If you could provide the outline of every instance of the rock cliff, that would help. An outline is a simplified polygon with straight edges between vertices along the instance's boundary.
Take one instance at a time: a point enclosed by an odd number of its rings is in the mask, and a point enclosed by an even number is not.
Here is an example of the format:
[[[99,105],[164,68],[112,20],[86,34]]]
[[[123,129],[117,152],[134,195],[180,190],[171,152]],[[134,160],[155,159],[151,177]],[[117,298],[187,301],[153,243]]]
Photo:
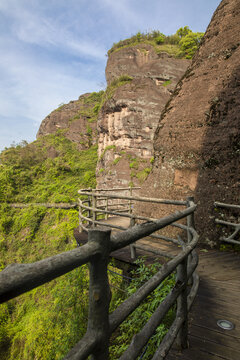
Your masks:
[[[67,104],[63,104],[58,108],[50,113],[42,122],[37,134],[37,138],[46,135],[62,132],[66,138],[76,143],[79,150],[85,149],[97,142],[97,118],[98,108],[94,107],[94,106],[98,105],[101,100],[104,91],[97,93],[88,93],[80,96],[78,100],[71,101]]]
[[[98,146],[98,152],[99,160],[97,168],[97,182],[99,188],[137,185],[143,182],[150,171],[153,153],[153,136],[156,129],[160,113],[170,96],[179,80],[185,72],[190,62],[185,59],[176,59],[165,53],[157,54],[152,46],[147,44],[139,44],[139,45],[127,47],[111,54],[108,60],[106,70],[106,78],[109,86],[122,76],[126,75],[131,76],[132,80],[117,88],[112,95],[110,99],[105,102],[99,114],[98,121],[98,131],[99,135]]]
[[[230,203],[239,203],[240,185],[240,116],[240,68],[239,64],[240,54],[240,11],[239,0],[223,0],[215,12],[206,32],[199,50],[195,55],[192,64],[176,88],[170,100],[163,110],[154,138],[154,154],[155,158],[153,170],[143,187],[142,194],[157,196],[161,198],[184,198],[190,195],[194,196],[198,205],[196,220],[196,225],[203,242],[211,243],[218,238],[217,229],[214,223],[214,200]],[[153,208],[146,208],[141,210],[148,215],[159,210]]]

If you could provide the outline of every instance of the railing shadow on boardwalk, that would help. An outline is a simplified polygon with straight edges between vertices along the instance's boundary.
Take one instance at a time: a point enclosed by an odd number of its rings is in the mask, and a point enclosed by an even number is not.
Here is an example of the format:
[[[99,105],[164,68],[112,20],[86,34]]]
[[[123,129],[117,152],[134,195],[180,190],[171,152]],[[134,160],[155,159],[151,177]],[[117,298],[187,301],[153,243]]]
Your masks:
[[[109,340],[111,335],[118,327],[143,301],[155,289],[172,273],[177,271],[177,275],[175,285],[138,334],[134,336],[130,345],[119,359],[136,359],[155,331],[171,307],[177,302],[177,309],[175,318],[170,328],[153,357],[154,360],[165,358],[175,340],[178,345],[183,348],[187,348],[188,320],[188,313],[196,295],[199,283],[199,278],[195,270],[198,263],[198,257],[195,250],[198,240],[198,235],[194,228],[193,214],[196,208],[192,198],[185,201],[150,199],[104,192],[84,190],[78,193],[86,199],[79,200],[80,227],[88,231],[88,243],[76,249],[30,264],[13,264],[6,267],[0,274],[0,302],[2,303],[54,279],[86,263],[90,263],[89,306],[89,313],[87,331],[85,335],[68,354],[64,359],[86,359],[91,355],[94,360],[107,360],[109,356]],[[170,225],[186,231],[187,235],[187,241],[166,238],[165,241],[172,241],[182,247],[178,255],[162,266],[158,272],[114,311],[109,315],[110,291],[107,268],[110,253],[128,245],[132,245],[132,257],[137,246],[136,241]],[[183,205],[187,208],[160,219],[148,219],[132,213],[134,201],[153,202],[168,204]],[[99,213],[105,215],[124,216],[130,218],[131,226],[130,228],[111,235],[111,230],[106,229],[107,223],[103,224],[98,217]],[[121,204],[116,212],[114,202],[110,199],[117,199],[121,202],[125,202],[124,207],[128,204],[128,212],[119,211]],[[187,218],[187,225],[176,223],[179,219]],[[146,222],[134,225],[136,219]],[[93,223],[90,229],[83,222]],[[89,213],[86,217],[84,212]],[[159,239],[159,235],[154,235]],[[113,210],[108,209],[112,206]]]

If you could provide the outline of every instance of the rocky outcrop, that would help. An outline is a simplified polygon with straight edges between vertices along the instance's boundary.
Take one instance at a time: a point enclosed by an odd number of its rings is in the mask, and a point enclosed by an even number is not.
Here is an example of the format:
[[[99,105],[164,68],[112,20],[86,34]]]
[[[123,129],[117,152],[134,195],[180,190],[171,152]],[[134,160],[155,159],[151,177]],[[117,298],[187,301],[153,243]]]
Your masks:
[[[189,61],[185,59],[176,59],[165,53],[157,54],[152,46],[145,44],[139,44],[139,45],[122,49],[110,55],[106,69],[106,78],[109,85],[123,75],[131,76],[132,80],[117,88],[110,99],[106,101],[100,112],[98,120],[98,131],[99,135],[98,146],[98,150],[99,160],[97,170],[97,179],[98,187],[116,187],[121,186],[137,185],[143,181],[149,173],[151,166],[153,151],[153,137],[161,111],[168,100],[176,85],[179,80],[183,75],[189,65]]]
[[[177,87],[161,115],[154,139],[155,160],[152,172],[142,189],[143,194],[157,196],[161,198],[174,198],[179,199],[194,194],[198,207],[196,221],[197,228],[203,242],[207,243],[218,240],[217,229],[214,222],[215,214],[213,202],[218,201],[233,203],[239,203],[240,185],[240,116],[240,68],[239,64],[240,54],[240,9],[238,0],[223,0],[214,14],[198,51],[195,55],[192,64]],[[153,211],[156,215],[157,208],[145,208],[141,210],[149,216]]]
[[[98,101],[98,93],[86,93],[88,94],[81,95],[77,101],[71,101],[67,104],[65,104],[53,111],[43,120],[40,126],[39,130],[37,134],[37,138],[44,135],[59,133],[59,132],[63,133],[65,137],[72,141],[76,143],[79,150],[85,149],[97,142],[97,116],[93,110],[95,105]]]

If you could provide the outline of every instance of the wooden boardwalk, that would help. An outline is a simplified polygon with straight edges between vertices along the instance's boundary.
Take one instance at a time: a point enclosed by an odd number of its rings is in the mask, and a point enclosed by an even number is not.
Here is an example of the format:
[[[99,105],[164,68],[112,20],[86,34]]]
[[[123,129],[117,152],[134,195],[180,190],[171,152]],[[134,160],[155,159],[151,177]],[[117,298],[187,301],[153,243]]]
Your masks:
[[[198,293],[189,316],[189,348],[182,351],[172,350],[166,358],[166,360],[215,360],[219,359],[228,360],[240,360],[240,273],[240,254],[236,254],[231,252],[209,251],[199,249],[199,262],[198,271],[200,278],[200,284]],[[160,250],[169,252],[175,255],[178,251],[176,247],[163,241],[146,238],[137,242]],[[116,251],[111,254],[116,260],[128,264],[134,263],[130,256],[130,250],[128,246],[124,248]],[[217,321],[222,319],[232,321],[235,326],[233,330],[223,330],[217,325]],[[128,228],[129,223],[129,219],[116,217],[106,221]],[[151,262],[156,261],[156,256],[145,251],[137,250],[137,256],[147,256],[147,262]],[[82,235],[81,244],[87,241],[87,234],[83,242],[84,235]],[[159,262],[166,262],[166,259],[157,257]],[[79,234],[76,230],[75,237],[80,239]]]
[[[189,316],[190,320],[189,333],[189,348],[181,352],[173,351],[167,356],[166,360],[214,360],[218,359],[231,360],[240,360],[240,275],[240,255],[228,252],[211,251],[205,252],[199,250],[199,261],[198,272],[200,276],[200,284],[197,296]],[[230,320],[236,327],[232,330],[223,330],[216,324],[219,319]]]

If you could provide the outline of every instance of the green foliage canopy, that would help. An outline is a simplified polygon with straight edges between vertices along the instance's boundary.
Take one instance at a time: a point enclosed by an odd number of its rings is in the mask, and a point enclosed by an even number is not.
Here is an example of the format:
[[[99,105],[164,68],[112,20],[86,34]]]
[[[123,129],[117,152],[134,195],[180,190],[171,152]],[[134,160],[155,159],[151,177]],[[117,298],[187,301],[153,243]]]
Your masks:
[[[198,47],[201,39],[204,33],[194,33],[188,26],[184,26],[177,30],[175,34],[171,35],[165,35],[158,30],[154,30],[150,32],[144,33],[139,32],[131,37],[113,44],[112,48],[108,51],[108,55],[125,47],[136,46],[141,43],[146,44],[152,45],[157,53],[166,52],[173,56],[178,57],[192,58]]]

